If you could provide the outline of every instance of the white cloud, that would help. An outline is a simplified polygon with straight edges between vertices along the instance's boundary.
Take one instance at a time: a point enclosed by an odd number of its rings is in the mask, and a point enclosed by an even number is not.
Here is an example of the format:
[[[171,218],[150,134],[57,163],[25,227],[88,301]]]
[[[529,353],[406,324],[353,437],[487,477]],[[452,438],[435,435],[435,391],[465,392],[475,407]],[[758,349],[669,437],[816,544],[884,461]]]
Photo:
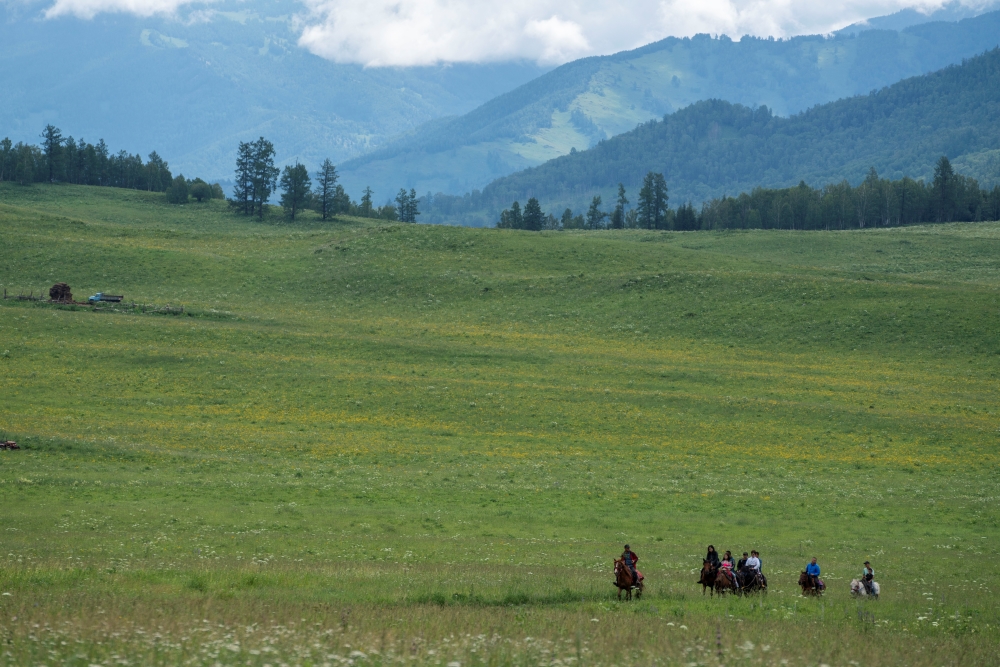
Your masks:
[[[181,6],[196,2],[203,3],[205,0],[56,0],[54,4],[45,11],[45,17],[50,18],[68,15],[89,19],[100,13],[129,13],[141,16],[151,16],[157,14],[172,14]]]
[[[632,48],[669,36],[691,36],[698,33],[725,34],[737,39],[744,34],[784,37],[801,34],[826,33],[858,21],[908,8],[931,13],[948,0],[746,0],[367,0],[303,0],[309,11],[300,18],[303,30],[299,44],[317,54],[336,61],[362,63],[370,66],[431,64],[442,62],[478,62],[521,58],[556,64],[586,55],[605,54]],[[962,0],[966,5],[987,4],[992,0]]]
[[[439,62],[479,61],[525,58],[548,62],[561,62],[592,53],[592,48],[586,36],[583,20],[591,11],[584,6],[550,0],[512,0],[487,2],[483,0],[372,0],[362,3],[350,0],[304,0],[310,11],[302,18],[304,29],[299,43],[317,54],[337,61],[360,62],[369,65],[421,65]]]
[[[527,59],[552,65],[588,55],[605,54],[636,47],[669,36],[690,36],[698,33],[786,37],[800,34],[825,33],[864,19],[910,8],[929,13],[947,4],[949,0],[435,0],[300,0],[303,10],[296,23],[301,30],[300,45],[330,60],[377,66],[406,66],[453,62],[475,62]],[[205,4],[205,0],[56,0],[45,12],[48,17],[67,15],[89,18],[101,12],[126,12],[139,15],[172,14],[186,4]],[[999,0],[957,0],[965,6],[988,6]],[[249,0],[248,4],[266,4],[268,0]]]

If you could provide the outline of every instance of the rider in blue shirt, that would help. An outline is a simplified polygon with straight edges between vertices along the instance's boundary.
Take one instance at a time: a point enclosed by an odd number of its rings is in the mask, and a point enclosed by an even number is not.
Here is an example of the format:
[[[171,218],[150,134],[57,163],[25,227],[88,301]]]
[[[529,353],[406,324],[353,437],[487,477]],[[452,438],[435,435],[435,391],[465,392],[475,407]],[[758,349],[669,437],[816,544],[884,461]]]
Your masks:
[[[815,588],[820,588],[820,584],[819,579],[821,571],[816,559],[814,556],[806,568],[806,574],[812,578],[812,581]]]

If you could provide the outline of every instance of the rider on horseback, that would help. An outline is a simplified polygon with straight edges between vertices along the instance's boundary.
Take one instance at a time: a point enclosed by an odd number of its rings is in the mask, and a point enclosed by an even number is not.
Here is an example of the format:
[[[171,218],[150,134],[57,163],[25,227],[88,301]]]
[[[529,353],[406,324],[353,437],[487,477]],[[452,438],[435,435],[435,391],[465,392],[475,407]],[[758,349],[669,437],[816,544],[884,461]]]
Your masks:
[[[822,583],[820,580],[820,574],[821,572],[820,567],[817,562],[817,558],[813,557],[806,568],[806,573],[810,578],[815,589],[820,591],[823,587]]]
[[[634,587],[639,585],[639,576],[636,568],[636,564],[639,558],[635,553],[631,551],[630,546],[626,543],[623,553],[621,557],[624,561],[626,567],[628,568],[632,575]]]
[[[742,557],[737,563],[736,567],[738,572],[743,573],[746,568],[746,564],[749,557],[747,552],[743,552]]]
[[[708,547],[706,556],[704,560],[710,563],[714,569],[718,569],[721,565],[718,553],[713,545],[709,545]]]
[[[727,577],[732,580],[737,589],[739,586],[739,578],[735,576],[735,562],[729,550],[727,550],[721,562],[721,568],[724,573],[726,573]]]
[[[869,561],[865,561],[864,564],[862,578],[862,583],[866,591],[870,595],[874,595],[873,585],[872,584],[874,577],[874,570],[872,569]]]

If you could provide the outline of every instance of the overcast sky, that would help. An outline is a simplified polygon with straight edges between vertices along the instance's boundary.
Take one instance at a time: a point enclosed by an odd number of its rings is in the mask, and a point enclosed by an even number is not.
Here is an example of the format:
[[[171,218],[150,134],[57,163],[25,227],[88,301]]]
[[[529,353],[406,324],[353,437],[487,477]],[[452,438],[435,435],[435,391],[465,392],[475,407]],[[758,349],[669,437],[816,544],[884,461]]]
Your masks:
[[[605,54],[636,47],[669,36],[690,36],[698,33],[725,34],[737,39],[744,34],[781,37],[830,32],[855,22],[909,8],[929,13],[945,4],[944,0],[302,0],[302,10],[295,21],[301,32],[300,44],[316,54],[335,61],[378,66],[424,65],[447,62],[476,62],[528,59],[545,64],[557,64],[588,55]],[[48,17],[74,15],[87,20],[102,12],[128,12],[140,15],[171,14],[187,6],[211,4],[202,0],[55,0],[45,12]],[[959,0],[966,6],[987,6],[996,0]]]

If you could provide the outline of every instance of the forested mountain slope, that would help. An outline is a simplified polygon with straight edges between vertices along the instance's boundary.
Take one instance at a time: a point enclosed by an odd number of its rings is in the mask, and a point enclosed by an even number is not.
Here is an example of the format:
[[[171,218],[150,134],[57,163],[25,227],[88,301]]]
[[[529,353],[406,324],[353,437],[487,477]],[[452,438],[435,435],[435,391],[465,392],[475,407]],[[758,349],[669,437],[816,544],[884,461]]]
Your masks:
[[[60,127],[65,134],[122,147],[145,156],[153,147],[168,161],[174,173],[196,174],[212,180],[231,178],[238,142],[264,135],[276,145],[279,162],[303,161],[312,168],[328,157],[338,162],[362,153],[431,119],[462,113],[547,71],[531,63],[516,63],[409,68],[372,68],[329,62],[297,46],[298,32],[291,17],[303,7],[293,0],[223,0],[179,16],[139,18],[124,14],[101,14],[89,21],[68,17],[43,21],[40,4],[0,3],[0,135],[35,144],[46,122]]]
[[[405,138],[344,165],[343,178],[352,194],[369,185],[379,191],[392,187],[458,194],[482,187],[495,178],[594,145],[602,139],[634,129],[636,125],[712,97],[749,106],[764,105],[783,117],[814,105],[870,91],[912,76],[932,71],[995,47],[1000,43],[1000,11],[957,22],[937,22],[912,26],[902,30],[869,30],[853,35],[799,37],[787,40],[745,38],[739,42],[701,35],[691,39],[669,38],[633,51],[572,62],[493,100],[459,118],[424,126]]]
[[[873,165],[881,175],[892,178],[929,176],[941,154],[954,159],[955,169],[988,185],[1000,181],[1000,48],[995,50],[932,74],[911,78],[872,93],[819,106],[789,118],[775,117],[767,107],[753,108],[716,100],[702,102],[581,151],[495,181],[481,192],[459,199],[439,198],[432,214],[461,220],[481,224],[494,221],[501,207],[536,196],[546,208],[559,211],[565,206],[583,208],[595,193],[610,201],[619,181],[634,194],[648,171],[663,172],[674,203],[748,191],[757,186],[790,186],[803,180],[816,186],[845,179],[857,184]]]

